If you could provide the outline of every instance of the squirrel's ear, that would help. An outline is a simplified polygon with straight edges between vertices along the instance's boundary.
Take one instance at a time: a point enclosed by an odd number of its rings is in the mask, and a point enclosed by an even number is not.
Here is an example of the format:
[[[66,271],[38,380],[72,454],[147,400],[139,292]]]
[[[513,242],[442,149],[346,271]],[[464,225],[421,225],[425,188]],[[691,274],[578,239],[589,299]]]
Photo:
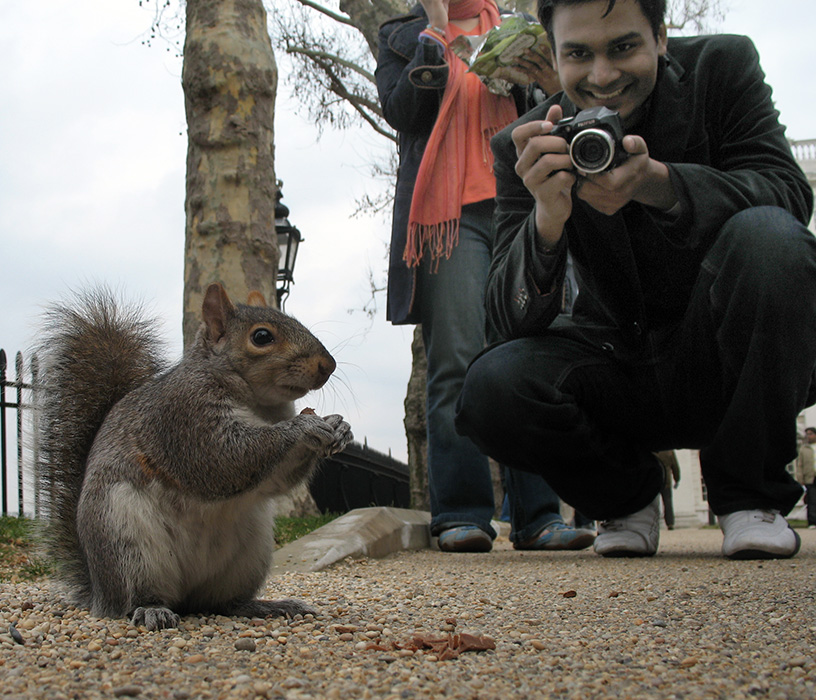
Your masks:
[[[216,283],[208,286],[202,305],[202,318],[207,330],[207,336],[211,343],[216,343],[225,333],[227,320],[236,310],[223,287]]]
[[[261,307],[266,307],[267,305],[266,301],[262,293],[254,290],[249,293],[248,298],[247,304],[250,306]]]

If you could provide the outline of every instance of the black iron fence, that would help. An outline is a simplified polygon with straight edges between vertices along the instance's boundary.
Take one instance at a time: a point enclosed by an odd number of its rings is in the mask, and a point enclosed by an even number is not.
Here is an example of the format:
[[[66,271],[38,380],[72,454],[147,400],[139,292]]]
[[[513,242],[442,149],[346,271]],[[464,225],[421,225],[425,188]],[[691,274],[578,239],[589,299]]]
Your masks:
[[[353,442],[340,453],[326,460],[310,483],[310,493],[321,512],[343,513],[353,509],[374,506],[389,506],[410,509],[410,487],[408,465],[359,443]]]
[[[36,486],[37,445],[34,439],[37,415],[34,405],[33,396],[37,373],[37,361],[34,355],[27,364],[19,351],[15,358],[14,367],[10,369],[6,351],[0,348],[0,476],[2,480],[1,515],[27,515],[37,517],[40,513],[39,495]]]

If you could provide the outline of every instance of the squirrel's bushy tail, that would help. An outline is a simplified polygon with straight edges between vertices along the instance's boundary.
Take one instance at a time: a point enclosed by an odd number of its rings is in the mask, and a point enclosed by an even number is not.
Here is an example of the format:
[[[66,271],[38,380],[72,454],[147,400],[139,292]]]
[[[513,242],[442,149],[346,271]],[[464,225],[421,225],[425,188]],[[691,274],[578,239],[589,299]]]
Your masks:
[[[35,393],[40,410],[39,431],[39,470],[41,494],[48,507],[47,547],[56,560],[61,574],[80,596],[87,592],[88,576],[76,529],[76,512],[87,460],[94,438],[107,414],[117,401],[163,369],[157,322],[145,317],[142,306],[122,304],[108,288],[97,288],[75,293],[68,302],[54,304],[46,311],[36,350],[40,366],[38,389]]]

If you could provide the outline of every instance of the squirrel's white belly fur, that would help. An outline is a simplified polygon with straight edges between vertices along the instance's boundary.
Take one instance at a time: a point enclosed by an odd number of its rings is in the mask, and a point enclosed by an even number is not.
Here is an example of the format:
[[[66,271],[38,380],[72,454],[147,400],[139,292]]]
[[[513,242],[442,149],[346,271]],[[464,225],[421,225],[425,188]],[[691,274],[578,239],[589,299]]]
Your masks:
[[[254,595],[268,573],[274,544],[274,508],[272,499],[255,491],[220,501],[203,501],[173,492],[158,482],[154,482],[146,488],[137,488],[126,481],[111,488],[110,523],[123,537],[137,543],[143,576],[138,576],[135,580],[161,582],[161,590],[154,591],[161,600],[178,602],[195,607]]]

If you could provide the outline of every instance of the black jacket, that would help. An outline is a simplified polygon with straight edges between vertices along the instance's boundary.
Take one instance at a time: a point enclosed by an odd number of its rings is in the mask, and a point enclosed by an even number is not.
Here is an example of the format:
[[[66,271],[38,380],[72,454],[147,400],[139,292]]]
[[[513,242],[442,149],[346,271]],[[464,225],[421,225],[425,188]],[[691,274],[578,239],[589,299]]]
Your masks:
[[[542,334],[558,314],[567,247],[571,252],[582,284],[573,313],[577,321],[612,328],[635,341],[647,331],[675,324],[683,318],[702,260],[723,225],[733,214],[756,205],[781,206],[807,225],[813,206],[813,191],[792,155],[752,43],[747,37],[725,36],[670,38],[668,55],[661,63],[658,79],[646,116],[633,131],[645,138],[651,157],[667,164],[680,204],[680,213],[673,217],[632,201],[613,216],[603,215],[575,196],[563,238],[554,254],[546,255],[537,250],[533,198],[515,173],[516,151],[509,134],[519,123],[544,118],[550,105],[560,101],[567,116],[577,109],[561,92],[497,135],[492,141],[498,189],[496,203],[497,242],[487,288],[488,316],[505,338]]]

